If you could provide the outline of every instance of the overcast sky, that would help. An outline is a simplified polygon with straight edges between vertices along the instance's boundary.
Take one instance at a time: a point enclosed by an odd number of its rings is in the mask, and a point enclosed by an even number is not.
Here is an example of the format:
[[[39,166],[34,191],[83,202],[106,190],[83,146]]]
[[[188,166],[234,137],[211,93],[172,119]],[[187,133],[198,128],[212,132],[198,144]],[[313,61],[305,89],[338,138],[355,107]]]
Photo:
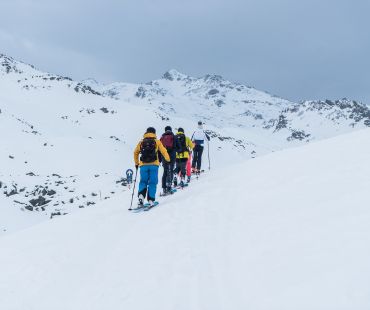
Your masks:
[[[146,82],[160,77],[167,69],[174,68],[189,75],[200,76],[208,73],[221,75],[230,80],[240,82],[292,100],[336,98],[346,97],[370,102],[370,0],[98,0],[0,0],[1,15],[0,24],[0,51],[46,71],[70,76],[76,79],[91,77],[103,82],[119,81],[132,82]]]

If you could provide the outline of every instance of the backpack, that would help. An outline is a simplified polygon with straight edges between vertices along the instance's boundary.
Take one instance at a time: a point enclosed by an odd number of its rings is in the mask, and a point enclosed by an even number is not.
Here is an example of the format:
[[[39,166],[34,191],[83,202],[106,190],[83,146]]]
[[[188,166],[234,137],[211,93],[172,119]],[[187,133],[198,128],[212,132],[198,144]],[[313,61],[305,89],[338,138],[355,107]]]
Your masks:
[[[177,136],[179,148],[177,151],[177,153],[183,153],[187,151],[188,151],[186,144],[186,139],[185,135],[181,133],[182,134],[178,134]]]
[[[174,134],[172,133],[166,133],[164,134],[163,134],[160,140],[165,148],[170,151],[173,150],[174,146]]]
[[[157,156],[157,149],[156,139],[154,138],[144,138],[142,141],[140,149],[141,156],[140,160],[144,163],[150,163],[155,161],[158,159]]]

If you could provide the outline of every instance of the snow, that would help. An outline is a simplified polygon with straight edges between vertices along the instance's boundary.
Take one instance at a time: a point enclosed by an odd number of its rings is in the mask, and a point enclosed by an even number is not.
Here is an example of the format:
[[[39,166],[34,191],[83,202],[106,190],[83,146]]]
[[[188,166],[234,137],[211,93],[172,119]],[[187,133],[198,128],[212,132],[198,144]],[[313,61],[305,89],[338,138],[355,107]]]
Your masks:
[[[104,201],[113,198],[128,189],[122,181],[127,168],[133,168],[132,150],[148,126],[154,126],[160,135],[165,126],[170,125],[174,128],[183,127],[188,135],[192,134],[199,119],[206,122],[205,128],[211,137],[210,150],[212,167],[219,167],[261,156],[272,152],[364,128],[370,125],[370,110],[365,106],[349,100],[334,102],[309,101],[297,104],[241,84],[230,82],[217,75],[211,75],[195,78],[171,69],[161,78],[145,84],[115,83],[104,86],[92,78],[82,81],[74,81],[68,78],[42,72],[28,65],[0,53],[0,131],[2,135],[2,146],[0,156],[3,165],[0,174],[0,193],[3,203],[0,207],[0,235],[16,231],[60,214],[70,213],[80,208],[97,207]],[[23,220],[15,221],[17,210]],[[39,197],[46,200],[33,205]],[[221,99],[225,104],[216,104]]]
[[[43,72],[0,53],[0,131],[2,135],[0,185],[0,309],[12,310],[73,309],[369,309],[370,270],[368,245],[370,240],[369,213],[366,202],[369,185],[369,142],[370,110],[365,106],[351,100],[291,102],[258,90],[211,75],[195,78],[171,69],[161,78],[145,84],[116,83],[103,85],[93,79],[78,81]],[[135,214],[127,211],[131,197],[131,189],[120,182],[127,168],[133,168],[132,150],[148,126],[155,126],[159,132],[169,124],[175,129],[181,126],[190,136],[198,120],[203,120],[211,137],[210,149],[212,168],[187,188],[170,197],[159,198],[161,205],[147,212]],[[32,206],[39,197],[47,200]],[[207,168],[206,148],[204,162]]]
[[[4,135],[2,139],[3,143],[0,153],[4,165],[0,174],[0,179],[8,188],[8,193],[15,185],[18,190],[17,194],[5,198],[1,208],[0,234],[11,232],[23,227],[17,221],[5,220],[5,214],[11,209],[20,208],[25,212],[30,212],[24,209],[34,195],[26,193],[34,190],[38,186],[46,186],[58,192],[48,205],[38,208],[39,215],[25,215],[32,223],[50,218],[53,213],[69,213],[81,206],[86,208],[90,202],[98,204],[107,197],[111,197],[128,189],[115,182],[123,177],[126,169],[133,168],[132,150],[145,131],[147,124],[154,125],[159,131],[169,124],[157,117],[153,118],[153,110],[127,103],[118,103],[108,98],[79,94],[67,89],[48,91],[33,90],[20,92],[16,85],[3,81],[0,87],[0,100],[2,104],[0,118],[0,130]],[[212,163],[222,162],[224,157],[219,147],[235,154],[235,158],[242,158],[243,154],[238,155],[232,144],[213,141]],[[196,128],[196,122],[173,116],[170,123],[185,127],[189,135],[192,128]],[[101,112],[104,106],[110,113]],[[19,191],[26,187],[25,193]],[[31,172],[36,175],[30,177]]]
[[[353,133],[278,152],[208,172],[192,182],[190,187],[160,201],[160,206],[148,212],[135,214],[128,212],[130,193],[126,191],[100,204],[98,208],[85,209],[2,237],[0,241],[0,307],[7,310],[82,309],[292,309],[370,309],[370,270],[368,245],[370,241],[370,212],[367,206],[370,166],[366,164],[370,155],[370,130],[362,130]]]

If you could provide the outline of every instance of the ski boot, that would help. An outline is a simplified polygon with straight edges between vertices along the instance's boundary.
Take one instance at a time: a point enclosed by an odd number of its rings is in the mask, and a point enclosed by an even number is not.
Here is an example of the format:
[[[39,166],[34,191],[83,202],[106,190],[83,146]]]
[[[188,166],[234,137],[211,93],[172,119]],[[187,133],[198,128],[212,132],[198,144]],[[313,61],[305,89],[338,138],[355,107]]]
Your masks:
[[[187,183],[190,183],[191,179],[191,176],[187,176]]]
[[[170,194],[170,193],[167,187],[165,188],[163,188],[163,194],[162,192],[161,196],[166,196]]]
[[[173,183],[176,188],[177,185],[177,178],[175,175],[174,178]]]
[[[140,207],[144,206],[144,197],[141,193],[138,197],[138,207]]]
[[[179,185],[182,189],[185,185],[184,180],[182,177],[181,180],[179,184]]]

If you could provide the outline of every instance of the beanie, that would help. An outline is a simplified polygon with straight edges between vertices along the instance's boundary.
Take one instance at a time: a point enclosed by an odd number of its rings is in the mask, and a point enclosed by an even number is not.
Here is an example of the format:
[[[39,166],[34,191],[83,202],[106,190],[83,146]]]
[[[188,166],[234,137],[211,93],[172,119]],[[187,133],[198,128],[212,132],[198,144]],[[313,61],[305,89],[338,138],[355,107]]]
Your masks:
[[[156,132],[155,128],[153,127],[148,127],[146,133],[151,133],[155,134]]]

